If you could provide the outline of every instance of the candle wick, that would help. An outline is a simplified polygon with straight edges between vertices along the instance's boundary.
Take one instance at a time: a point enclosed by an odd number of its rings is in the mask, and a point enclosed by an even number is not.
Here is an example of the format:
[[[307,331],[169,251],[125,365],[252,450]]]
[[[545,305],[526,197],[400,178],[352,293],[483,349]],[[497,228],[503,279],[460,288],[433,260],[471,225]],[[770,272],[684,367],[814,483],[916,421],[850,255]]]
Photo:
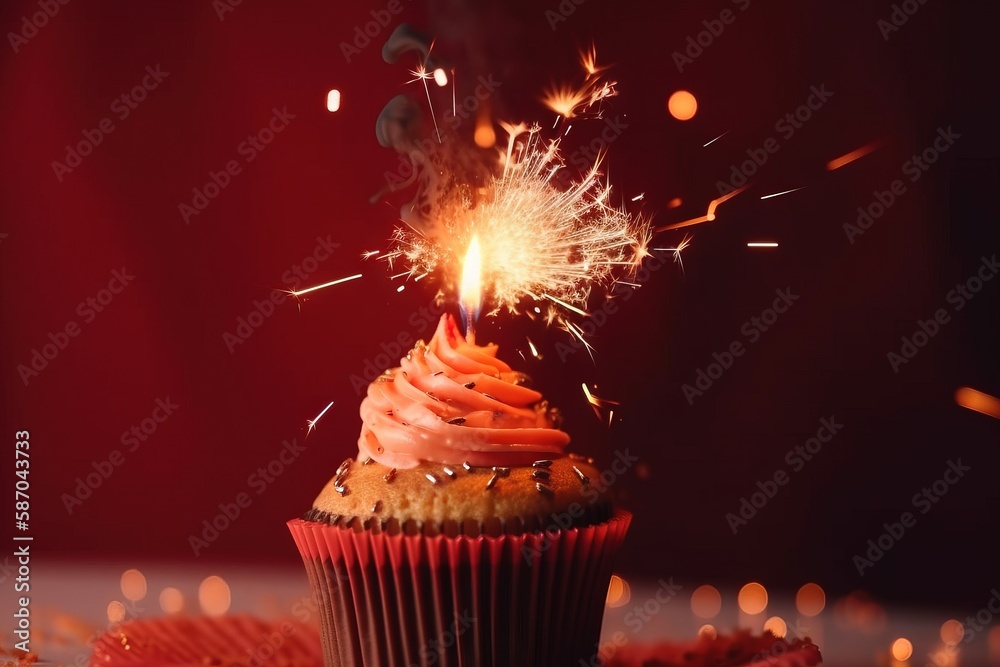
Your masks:
[[[475,345],[475,331],[473,318],[473,314],[470,309],[466,314],[466,341],[471,345]]]

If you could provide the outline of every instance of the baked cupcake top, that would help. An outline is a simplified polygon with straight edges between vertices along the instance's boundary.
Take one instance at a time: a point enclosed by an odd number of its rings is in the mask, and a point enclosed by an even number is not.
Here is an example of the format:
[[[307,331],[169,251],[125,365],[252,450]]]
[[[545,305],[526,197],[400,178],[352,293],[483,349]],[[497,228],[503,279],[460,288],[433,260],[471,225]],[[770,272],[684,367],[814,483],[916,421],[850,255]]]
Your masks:
[[[591,460],[564,454],[570,436],[558,428],[559,416],[536,391],[524,385],[528,378],[497,358],[497,345],[480,346],[467,341],[450,315],[444,315],[429,343],[420,342],[394,367],[371,383],[360,409],[362,421],[358,458],[345,461],[317,498],[308,519],[344,524],[357,520],[366,525],[398,522],[405,531],[409,521],[419,528],[476,534],[548,529],[554,517],[561,517],[555,528],[594,523],[610,517],[610,499]]]

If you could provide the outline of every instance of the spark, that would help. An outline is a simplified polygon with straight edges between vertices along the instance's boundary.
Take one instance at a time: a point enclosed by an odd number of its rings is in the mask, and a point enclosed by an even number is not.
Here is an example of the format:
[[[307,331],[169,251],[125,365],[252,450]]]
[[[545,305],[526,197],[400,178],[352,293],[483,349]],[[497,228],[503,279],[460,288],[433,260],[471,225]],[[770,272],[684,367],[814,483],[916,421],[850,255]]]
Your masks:
[[[743,186],[721,197],[712,200],[709,204],[706,215],[702,216],[678,223],[673,224],[660,227],[653,230],[654,233],[678,229],[708,222],[714,221],[716,217],[715,213],[719,205],[720,205],[744,191],[749,186]]]
[[[677,246],[672,248],[653,248],[657,251],[665,251],[674,253],[674,262],[678,264],[683,272],[684,270],[682,255],[681,253],[688,247],[691,245],[691,236],[686,235]]]
[[[590,404],[595,414],[598,418],[603,420],[602,409],[609,405],[616,406],[620,406],[620,402],[610,400],[601,398],[593,394],[585,383],[582,384],[583,391],[588,403]]]
[[[327,95],[327,108],[330,113],[336,112],[340,109],[341,103],[341,92],[337,89],[331,89]]]
[[[592,45],[589,50],[581,53],[581,63],[587,75],[584,85],[575,88],[567,83],[550,87],[542,97],[542,102],[550,109],[564,119],[570,119],[581,116],[603,100],[617,95],[616,82],[612,81],[600,81],[599,74],[607,68],[596,65],[596,50]]]
[[[448,83],[448,75],[443,68],[438,68],[433,71],[433,78],[435,82],[439,87],[445,87]]]
[[[405,285],[401,285],[396,289],[397,293],[400,293],[405,290]]]
[[[728,131],[724,132],[713,139],[704,144],[703,143],[703,148],[705,148],[717,141],[728,134],[731,130],[726,130]]]
[[[1000,419],[1000,398],[995,397],[980,391],[967,387],[961,387],[955,393],[955,402],[962,407],[999,419]]]
[[[359,273],[354,275],[332,281],[302,290],[288,292],[292,295],[297,297],[302,295],[308,293],[356,279],[361,278],[362,274]]]
[[[473,237],[478,237],[481,254],[484,303],[489,303],[487,312],[523,312],[523,300],[546,299],[575,314],[586,316],[585,310],[593,285],[608,286],[618,275],[633,276],[648,253],[649,227],[645,220],[611,204],[611,187],[602,178],[599,161],[573,180],[555,178],[563,168],[558,139],[547,141],[539,138],[540,128],[499,122],[509,137],[501,158],[502,168],[488,178],[484,187],[457,185],[429,193],[427,219],[434,221],[431,227],[419,230],[411,226],[396,228],[387,260],[399,259],[409,275],[433,273],[442,280],[445,292],[457,292],[463,258]]]
[[[796,188],[763,196],[760,197],[761,200],[764,200],[780,196],[787,194],[796,192],[800,190],[804,189],[804,185],[803,187]]]
[[[369,251],[364,251],[362,254],[362,259],[366,260],[370,258],[379,254],[381,252],[378,250],[371,250]]]
[[[641,194],[637,195],[630,200],[634,202],[642,200],[645,198],[645,193],[639,193]]]
[[[749,242],[745,245],[749,248],[774,248],[780,245],[776,242]]]
[[[867,155],[881,147],[883,141],[874,141],[828,162],[826,166],[827,170],[832,171],[840,168],[858,159]]]
[[[577,326],[567,320],[562,320],[562,323],[566,331],[576,338],[585,346],[592,361],[596,363],[593,353],[594,349],[590,343],[586,340],[584,332]]]
[[[542,359],[536,347],[530,338],[526,337],[532,356],[538,359]]]
[[[441,134],[438,125],[429,90],[428,81],[435,78],[435,74],[427,71],[425,65],[421,64],[415,69],[410,72],[416,77],[407,83],[412,83],[418,81],[422,82],[428,102],[431,118],[432,118],[438,143],[442,142]]]
[[[334,404],[332,400],[315,418],[311,420],[307,420],[308,429],[307,430],[307,437],[315,427],[317,422],[319,421]]]

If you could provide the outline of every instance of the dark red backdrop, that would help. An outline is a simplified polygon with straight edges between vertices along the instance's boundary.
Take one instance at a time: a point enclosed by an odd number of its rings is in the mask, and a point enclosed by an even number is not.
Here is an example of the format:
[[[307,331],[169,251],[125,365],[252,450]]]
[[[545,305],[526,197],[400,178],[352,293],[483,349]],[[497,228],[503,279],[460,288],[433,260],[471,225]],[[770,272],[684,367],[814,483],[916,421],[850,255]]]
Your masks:
[[[441,54],[454,54],[465,86],[481,73],[503,82],[492,102],[499,116],[548,120],[537,95],[551,80],[576,76],[575,49],[594,40],[622,91],[609,110],[628,124],[610,148],[608,170],[621,198],[647,193],[642,207],[662,224],[700,215],[722,178],[775,131],[774,123],[822,84],[835,94],[755,175],[752,189],[723,206],[718,220],[697,230],[682,273],[664,269],[598,331],[596,366],[581,352],[562,364],[554,347],[564,334],[536,332],[525,320],[483,324],[482,335],[519,347],[530,332],[547,357],[525,366],[564,410],[579,449],[600,456],[625,445],[644,459],[649,478],[630,472],[619,488],[638,515],[622,570],[691,582],[757,579],[786,587],[816,579],[834,591],[863,587],[903,598],[977,604],[999,577],[1000,555],[987,509],[997,505],[998,421],[955,407],[951,394],[962,384],[1000,395],[996,349],[1000,280],[988,285],[896,374],[885,356],[946,302],[947,292],[997,251],[997,93],[986,72],[997,62],[995,11],[976,3],[927,3],[885,41],[876,22],[891,15],[891,3],[720,2],[583,3],[551,30],[551,3],[405,3],[386,29],[348,63],[339,45],[388,3],[242,3],[220,18],[212,3],[68,2],[26,41],[8,38],[2,50],[2,292],[5,440],[20,428],[32,432],[32,532],[49,557],[194,558],[188,538],[240,492],[249,490],[254,503],[199,556],[204,559],[297,559],[282,522],[304,510],[340,461],[355,452],[358,400],[350,381],[400,330],[418,334],[409,318],[433,296],[425,285],[398,294],[383,265],[360,260],[361,250],[384,248],[400,203],[367,204],[398,161],[373,138],[376,114],[409,78],[403,65],[387,66],[378,53],[388,30],[404,19],[439,35]],[[862,580],[850,560],[958,456],[973,470]],[[325,291],[301,306],[282,304],[241,344],[223,339],[318,246],[317,238],[340,245],[307,277],[310,284],[362,272],[363,279]],[[842,432],[734,537],[725,518],[802,443],[831,415],[845,425]],[[862,236],[849,243],[842,226],[901,174],[901,163],[950,125],[962,138]],[[690,407],[681,390],[731,342],[747,341],[740,328],[787,286],[801,299]],[[604,432],[581,399],[580,382],[597,382],[602,395],[623,401],[623,423]],[[737,18],[680,73],[672,57],[728,6]],[[232,159],[241,169],[188,225],[179,209]],[[116,450],[122,464],[69,515],[63,497]],[[17,368],[73,322],[80,331],[26,383]],[[274,460],[292,437],[307,447],[260,495],[254,471]],[[70,173],[52,166],[106,119],[115,126]],[[666,115],[664,99],[679,87],[693,91],[702,105],[696,119],[682,124]],[[179,406],[130,452],[121,434],[153,415],[158,398]],[[276,110],[286,110],[285,126],[251,163],[243,141],[269,124]],[[38,2],[5,2],[0,23],[5,33],[22,33]],[[825,171],[826,161],[878,139],[882,149],[839,171]],[[134,110],[112,102],[142,82],[148,66],[162,74]],[[302,426],[331,400],[337,402],[307,441]],[[101,294],[116,270],[135,275],[118,294]],[[343,109],[330,115],[323,100],[331,86],[343,90]],[[580,123],[569,136],[569,150],[601,131]],[[780,240],[778,251],[748,251],[747,240]],[[110,303],[91,315],[86,299],[110,297]],[[759,196],[798,187],[807,189],[763,202]],[[13,477],[4,463],[4,508]],[[674,245],[680,235],[662,235],[656,245]]]

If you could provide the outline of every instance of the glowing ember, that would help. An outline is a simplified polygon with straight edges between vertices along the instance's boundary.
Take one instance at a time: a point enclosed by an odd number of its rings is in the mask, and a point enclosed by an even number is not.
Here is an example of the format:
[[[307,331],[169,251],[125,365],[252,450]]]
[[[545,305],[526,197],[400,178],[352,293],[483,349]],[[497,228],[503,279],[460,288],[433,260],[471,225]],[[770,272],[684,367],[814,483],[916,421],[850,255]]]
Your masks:
[[[876,141],[848,153],[842,156],[832,160],[827,163],[826,168],[830,171],[838,169],[858,159],[867,155],[880,147],[882,142]]]
[[[121,602],[116,600],[109,603],[106,610],[108,620],[112,623],[117,623],[122,621],[125,617],[126,611],[124,606]]]
[[[124,571],[120,579],[120,587],[123,594],[126,599],[134,601],[142,600],[147,595],[147,584],[145,576],[137,568]]]
[[[613,608],[624,606],[630,601],[631,597],[630,587],[626,580],[617,575],[612,575],[607,595],[606,602],[607,606]]]
[[[796,607],[800,614],[807,617],[813,617],[818,615],[825,608],[826,602],[826,598],[824,590],[818,585],[814,583],[807,583],[798,590],[795,600]]]
[[[1000,399],[990,395],[968,387],[962,387],[955,392],[955,402],[962,407],[996,418],[1000,419]]]
[[[704,223],[714,221],[716,217],[715,213],[719,205],[738,195],[745,190],[747,186],[744,186],[713,200],[709,204],[705,215],[700,217],[673,224],[660,227],[653,229],[654,233],[673,230]]]
[[[752,582],[747,584],[740,589],[738,596],[738,603],[741,610],[745,613],[751,615],[761,614],[766,609],[768,601],[768,595],[766,589],[759,583]]]
[[[912,656],[913,650],[912,644],[907,638],[898,638],[893,643],[891,647],[891,652],[894,659],[901,662],[908,660]]]
[[[783,619],[777,616],[775,616],[766,620],[763,627],[764,631],[770,631],[776,638],[782,638],[786,636],[787,630],[787,624]]]
[[[710,585],[703,585],[696,589],[692,594],[690,603],[693,614],[700,618],[708,619],[713,618],[720,613],[722,602],[721,595],[715,587]]]
[[[698,108],[697,101],[694,95],[684,90],[680,90],[673,93],[669,98],[667,104],[668,111],[675,119],[683,121],[689,120],[695,116]]]
[[[167,587],[162,590],[159,597],[159,603],[163,612],[167,614],[176,614],[182,612],[184,605],[184,597],[180,590],[172,587]]]
[[[212,575],[204,579],[199,586],[198,594],[199,602],[203,612],[210,616],[220,616],[228,612],[231,602],[231,593],[229,585],[219,576]]]
[[[327,99],[326,103],[328,111],[332,112],[336,112],[340,109],[341,103],[341,92],[336,89],[331,89],[327,94]]]

